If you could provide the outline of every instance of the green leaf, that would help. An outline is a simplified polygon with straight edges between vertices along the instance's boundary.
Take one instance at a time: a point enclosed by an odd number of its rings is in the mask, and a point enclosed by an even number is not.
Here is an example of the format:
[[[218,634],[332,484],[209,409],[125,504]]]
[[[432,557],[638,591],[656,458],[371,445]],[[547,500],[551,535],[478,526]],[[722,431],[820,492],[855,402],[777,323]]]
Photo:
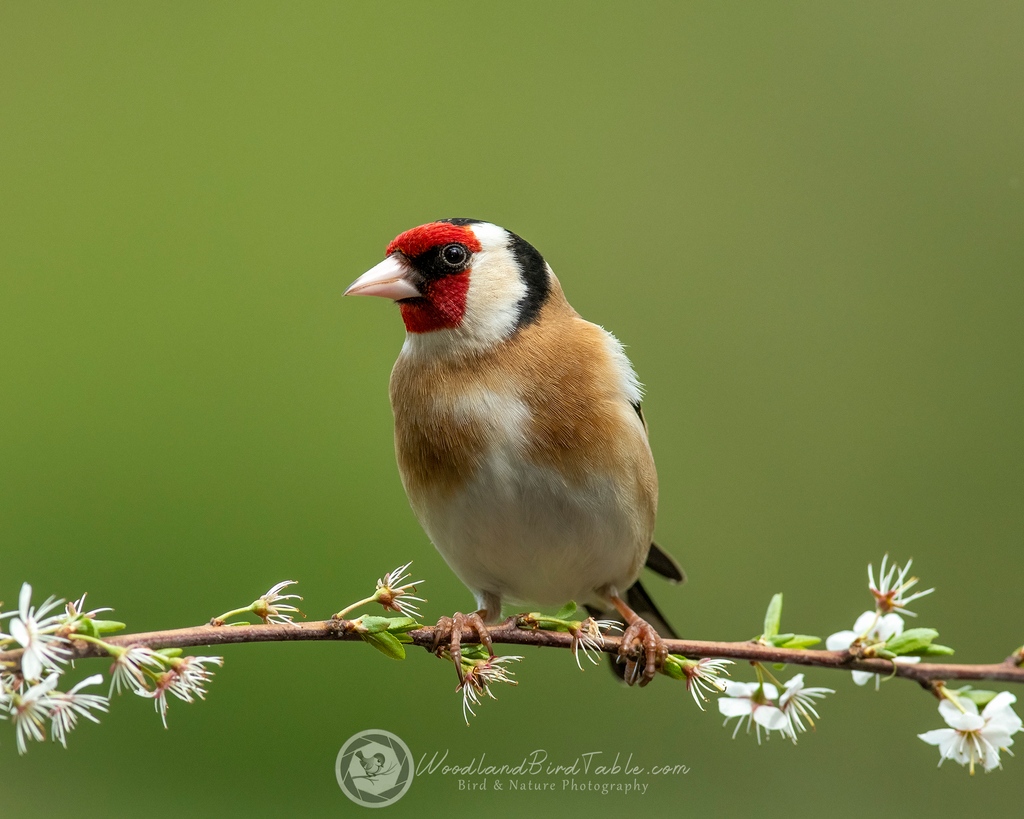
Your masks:
[[[782,643],[775,643],[780,647],[794,649],[803,649],[808,648],[821,642],[821,639],[815,636],[807,635],[797,634],[788,636],[791,638]]]
[[[897,655],[903,655],[922,651],[927,648],[938,635],[937,630],[926,628],[913,628],[889,639],[885,645],[886,650]]]
[[[488,650],[482,644],[472,644],[468,645],[464,644],[461,647],[463,657],[467,659],[485,659],[490,656]]]
[[[932,643],[919,651],[913,653],[922,656],[949,656],[954,654],[955,650],[952,648],[944,645]]]
[[[168,658],[175,658],[181,656],[184,651],[180,648],[162,648],[164,649],[159,649],[154,652]]]
[[[83,634],[92,637],[99,637],[99,632],[96,627],[95,623],[91,618],[81,617],[73,621],[73,625],[74,633]]]
[[[393,635],[385,631],[373,633],[361,633],[360,635],[363,640],[391,659],[400,660],[404,660],[406,656],[405,648],[399,640]]]
[[[553,618],[559,620],[569,620],[577,610],[577,604],[573,601],[569,601],[561,608],[556,612]]]
[[[382,616],[364,615],[358,619],[359,626],[356,629],[361,633],[368,633],[372,634],[387,631],[391,624],[391,618]]]
[[[975,703],[979,708],[983,708],[996,696],[998,692],[986,690],[977,690],[973,689],[969,686],[965,686],[956,692],[958,696],[968,699]]]
[[[99,634],[106,634],[120,631],[126,628],[126,624],[118,621],[106,620],[93,620],[93,624]]]
[[[779,634],[783,602],[783,593],[777,593],[772,598],[767,609],[764,620],[763,637],[769,640]]]
[[[387,631],[391,633],[404,633],[422,627],[414,618],[403,616],[388,618],[390,622]]]
[[[536,627],[541,629],[565,632],[569,631],[572,627],[578,627],[580,621],[569,621],[543,615],[539,615],[535,617]]]

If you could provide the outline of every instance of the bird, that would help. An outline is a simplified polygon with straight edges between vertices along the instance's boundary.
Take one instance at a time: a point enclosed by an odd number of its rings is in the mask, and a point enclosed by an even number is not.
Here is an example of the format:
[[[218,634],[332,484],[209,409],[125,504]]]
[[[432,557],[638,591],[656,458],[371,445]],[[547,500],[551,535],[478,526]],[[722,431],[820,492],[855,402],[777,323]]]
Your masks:
[[[362,750],[357,750],[355,756],[358,761],[365,772],[365,776],[356,777],[373,780],[376,776],[388,773],[389,771],[384,770],[386,761],[384,755],[380,753],[375,754],[372,756],[366,756]]]
[[[615,663],[627,684],[649,684],[668,655],[664,638],[676,636],[638,579],[645,566],[675,583],[685,578],[676,560],[653,542],[658,496],[658,480],[641,404],[642,388],[621,343],[610,332],[582,318],[568,303],[558,278],[538,251],[518,235],[488,221],[449,217],[404,231],[386,246],[385,258],[349,285],[344,295],[383,297],[397,302],[407,333],[389,380],[396,453],[402,483],[415,516],[448,565],[473,594],[478,609],[439,620],[434,650],[444,642],[461,678],[461,632],[475,633],[493,658],[487,625],[499,622],[503,604],[559,606],[573,600],[593,613],[616,611],[626,623]]]

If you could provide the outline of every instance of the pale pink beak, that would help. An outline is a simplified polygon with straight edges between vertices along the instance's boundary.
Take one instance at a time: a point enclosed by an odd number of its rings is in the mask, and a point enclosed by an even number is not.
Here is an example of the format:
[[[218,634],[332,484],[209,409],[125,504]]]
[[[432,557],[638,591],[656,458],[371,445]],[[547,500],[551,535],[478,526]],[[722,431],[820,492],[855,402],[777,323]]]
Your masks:
[[[409,281],[408,277],[411,271],[400,254],[392,254],[358,278],[349,286],[344,295],[378,296],[398,300],[421,297],[419,290]]]

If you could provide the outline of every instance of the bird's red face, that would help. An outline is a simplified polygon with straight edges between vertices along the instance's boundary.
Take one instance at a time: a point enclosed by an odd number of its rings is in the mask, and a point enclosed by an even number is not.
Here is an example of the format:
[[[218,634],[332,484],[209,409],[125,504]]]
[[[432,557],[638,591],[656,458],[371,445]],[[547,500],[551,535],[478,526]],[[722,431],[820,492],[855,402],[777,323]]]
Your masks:
[[[354,282],[346,291],[346,295],[376,295],[394,299],[399,305],[406,328],[411,333],[423,333],[436,330],[457,328],[462,324],[465,313],[474,253],[482,251],[482,246],[467,219],[428,223],[404,232],[394,239],[386,249],[386,259]]]

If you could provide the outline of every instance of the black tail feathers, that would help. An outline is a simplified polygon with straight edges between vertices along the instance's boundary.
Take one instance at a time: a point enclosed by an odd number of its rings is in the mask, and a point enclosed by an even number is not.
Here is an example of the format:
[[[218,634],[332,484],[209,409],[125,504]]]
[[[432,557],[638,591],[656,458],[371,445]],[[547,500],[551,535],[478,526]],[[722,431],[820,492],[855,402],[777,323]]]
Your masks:
[[[685,573],[674,558],[655,543],[652,542],[646,561],[646,567],[665,578],[674,583],[683,583],[686,579]]]

